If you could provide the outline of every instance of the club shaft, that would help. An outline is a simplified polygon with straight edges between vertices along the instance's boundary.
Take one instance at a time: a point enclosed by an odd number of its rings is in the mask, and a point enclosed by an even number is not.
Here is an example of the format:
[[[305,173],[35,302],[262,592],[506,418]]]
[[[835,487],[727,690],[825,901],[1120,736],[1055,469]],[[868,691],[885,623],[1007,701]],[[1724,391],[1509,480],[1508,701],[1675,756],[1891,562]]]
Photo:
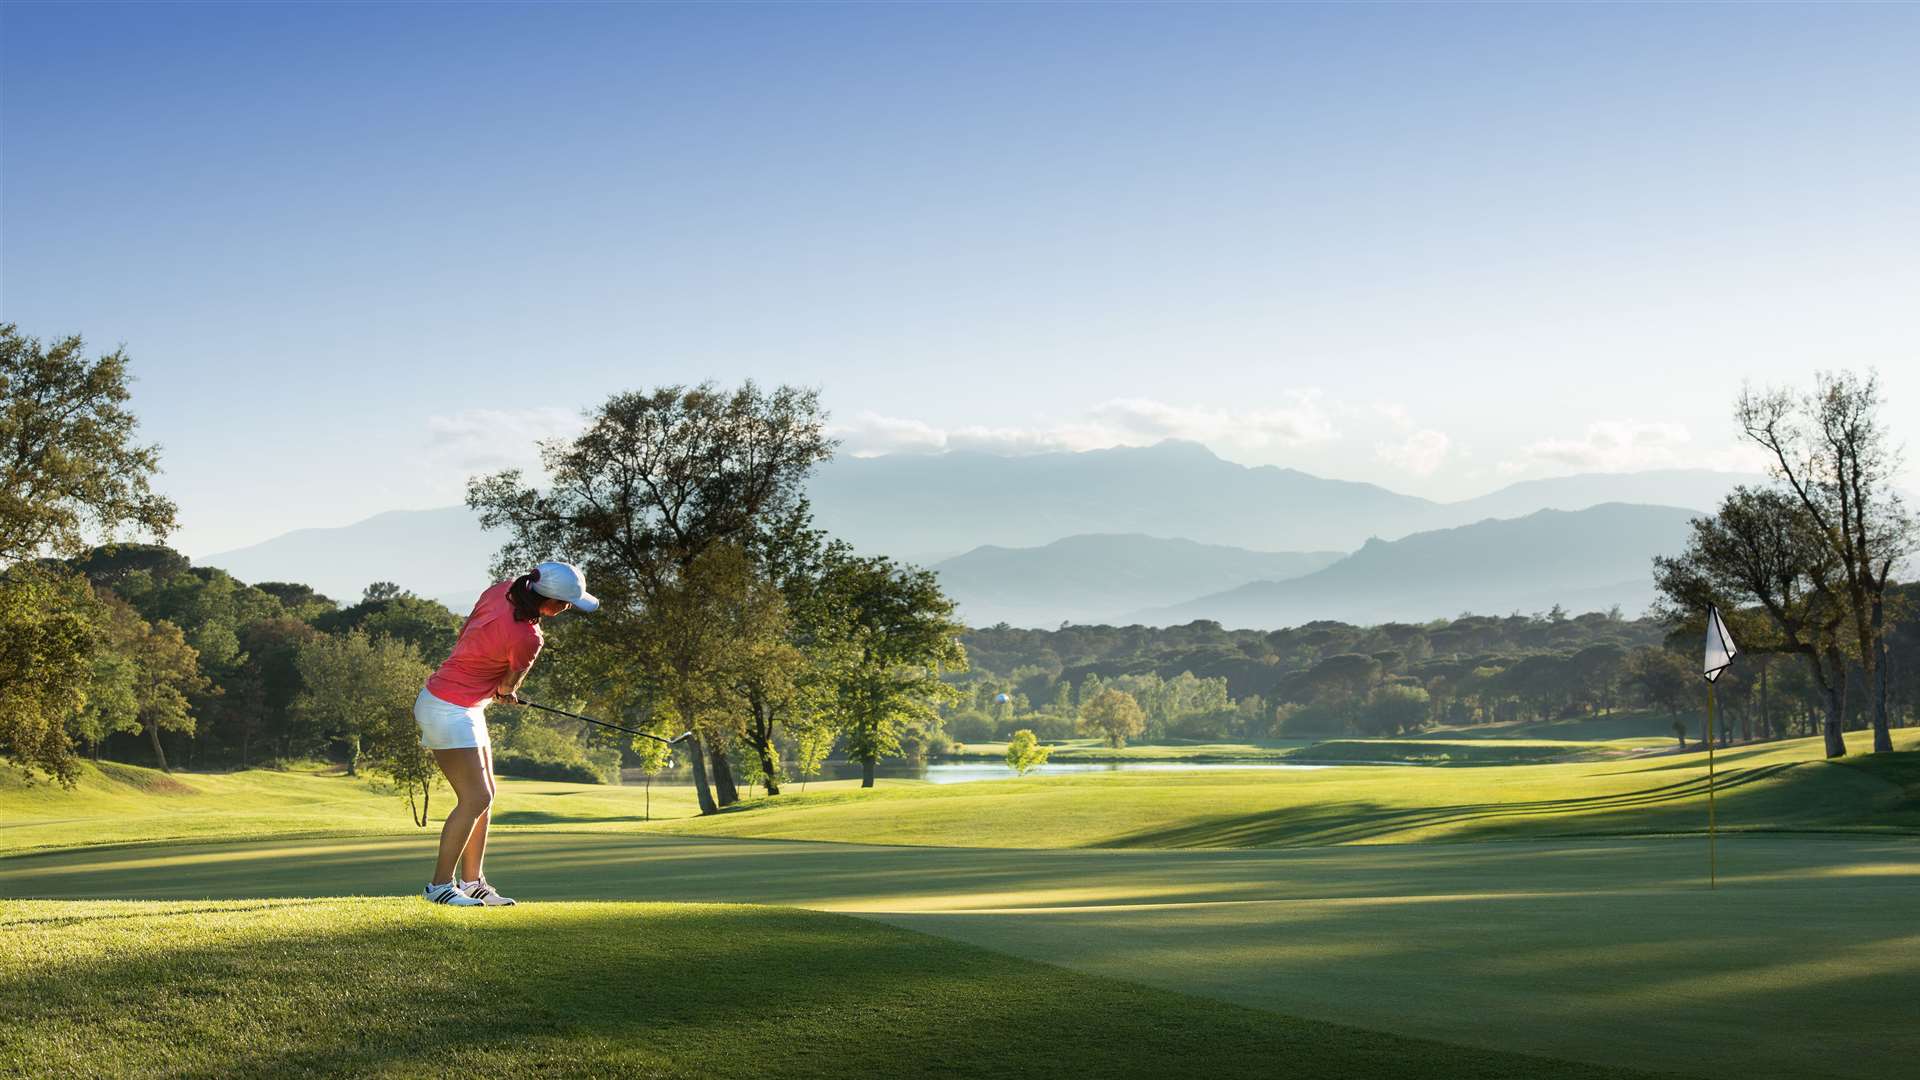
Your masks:
[[[540,710],[561,715],[638,737],[646,738],[671,746],[675,745],[680,739],[669,739],[656,735],[589,717],[562,709],[537,703],[524,699],[520,699],[520,704]]]

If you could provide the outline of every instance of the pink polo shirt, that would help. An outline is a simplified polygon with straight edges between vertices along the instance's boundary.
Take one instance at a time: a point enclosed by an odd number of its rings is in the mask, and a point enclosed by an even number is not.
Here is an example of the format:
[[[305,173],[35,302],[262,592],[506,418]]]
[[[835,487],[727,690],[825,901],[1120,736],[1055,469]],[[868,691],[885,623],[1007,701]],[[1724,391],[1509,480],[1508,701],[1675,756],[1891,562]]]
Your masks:
[[[449,657],[425,684],[429,694],[460,707],[471,707],[490,700],[499,685],[531,667],[543,644],[543,633],[538,623],[515,621],[512,604],[506,597],[512,582],[499,582],[484,592],[464,625]]]

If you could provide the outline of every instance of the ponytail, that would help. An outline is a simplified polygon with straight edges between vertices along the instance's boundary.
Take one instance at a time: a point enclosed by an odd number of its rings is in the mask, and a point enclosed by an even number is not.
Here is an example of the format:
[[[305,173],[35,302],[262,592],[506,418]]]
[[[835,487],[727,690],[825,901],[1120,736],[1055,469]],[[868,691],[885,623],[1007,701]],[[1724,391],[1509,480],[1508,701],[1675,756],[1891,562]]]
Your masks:
[[[541,618],[541,606],[547,599],[534,591],[532,585],[540,577],[537,569],[515,579],[508,589],[507,597],[513,609],[513,617],[516,622],[530,622],[538,624]]]

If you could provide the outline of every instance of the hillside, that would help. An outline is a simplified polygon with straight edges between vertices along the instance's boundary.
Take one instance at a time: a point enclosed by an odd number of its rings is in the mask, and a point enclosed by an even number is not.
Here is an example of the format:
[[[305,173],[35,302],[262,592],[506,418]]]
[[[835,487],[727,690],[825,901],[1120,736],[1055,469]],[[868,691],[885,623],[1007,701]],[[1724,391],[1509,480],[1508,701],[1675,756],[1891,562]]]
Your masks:
[[[250,547],[195,558],[195,564],[223,569],[245,582],[292,581],[306,584],[341,602],[357,600],[369,583],[390,580],[422,596],[447,599],[452,610],[467,611],[478,592],[493,580],[486,571],[500,545],[500,539],[481,530],[473,512],[462,506],[417,511],[391,511],[342,527],[300,529]]]
[[[959,605],[961,619],[971,625],[1053,626],[1061,621],[1101,622],[1142,607],[1162,605],[1260,580],[1287,580],[1322,569],[1343,557],[1340,552],[1265,552],[1134,534],[1073,536],[1036,548],[983,547],[935,565],[942,587]]]
[[[1679,551],[1696,511],[1667,507],[1609,504],[1573,512],[1545,510],[1514,520],[1490,520],[1471,525],[1417,534],[1398,541],[1372,540],[1351,556],[1318,572],[1288,581],[1254,583],[1168,607],[1138,613],[1133,621],[1162,626],[1207,618],[1231,627],[1270,629],[1327,618],[1362,624],[1392,621],[1421,622],[1466,611],[1489,613],[1546,611],[1557,603],[1571,611],[1602,610],[1617,604],[1628,616],[1637,615],[1654,599],[1649,569],[1653,556]]]
[[[932,562],[983,544],[1027,548],[1072,535],[1095,533],[1176,535],[1203,543],[1232,545],[1257,550],[1349,550],[1372,534],[1399,535],[1434,511],[1437,504],[1372,485],[1325,479],[1291,469],[1244,466],[1225,461],[1198,444],[1170,441],[1150,447],[1006,456],[969,452],[837,459],[821,467],[808,489],[819,525],[867,550]]]

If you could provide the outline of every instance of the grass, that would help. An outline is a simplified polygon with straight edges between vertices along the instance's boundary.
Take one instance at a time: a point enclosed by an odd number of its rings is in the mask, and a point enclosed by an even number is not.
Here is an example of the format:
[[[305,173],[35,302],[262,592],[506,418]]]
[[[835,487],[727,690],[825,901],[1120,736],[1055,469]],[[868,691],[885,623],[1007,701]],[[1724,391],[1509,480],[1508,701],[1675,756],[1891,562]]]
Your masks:
[[[1317,1045],[1352,1046],[1341,1033],[1293,1027],[1291,1017],[1467,1046],[1644,1069],[1732,1078],[1897,1075],[1920,1051],[1920,1034],[1897,1004],[1920,994],[1920,938],[1910,916],[1920,898],[1920,852],[1907,837],[1734,836],[1720,842],[1720,891],[1706,891],[1705,844],[1694,838],[1179,851],[892,848],[542,830],[514,833],[491,856],[493,876],[528,903],[511,910],[451,914],[411,900],[323,905],[310,898],[392,895],[418,889],[431,848],[422,837],[333,838],[76,849],[0,858],[0,895],[53,900],[7,903],[5,919],[38,919],[0,949],[0,1015],[27,1017],[26,1040],[109,1036],[116,1071],[140,1072],[153,1054],[230,1054],[220,1044],[263,996],[257,1056],[158,1061],[150,1070],[178,1075],[298,1071],[302,1037],[315,1039],[340,1072],[420,1071],[420,1054],[486,1031],[517,1042],[617,1047],[667,995],[707,1002],[735,993],[753,1010],[800,1019],[800,1044],[835,1045],[873,1014],[902,1019],[881,1038],[918,1040],[893,1063],[868,1057],[847,1075],[894,1075],[925,1051],[960,1075],[1012,1066],[1030,1042],[1060,1043],[1073,1054],[1097,1037],[1146,1056],[1147,1032],[1199,1023],[1144,997],[1125,1002],[1100,985],[1026,982],[1031,968],[1011,961],[937,995],[898,972],[943,973],[961,962],[935,950],[867,964],[861,953],[903,948],[894,937],[858,943],[858,924],[785,922],[768,915],[573,902],[621,899],[678,905],[747,900],[852,915],[1091,975],[1261,1010],[1270,1025]],[[1247,1028],[1195,1027],[1206,1042],[1181,1045],[1209,1070],[1235,1076],[1267,1053],[1312,1075],[1478,1076],[1404,1044],[1375,1062],[1320,1058]],[[455,985],[468,965],[502,1004],[473,1023],[403,1002],[406,987]],[[494,1072],[642,1072],[642,1058],[585,1057],[569,1063],[534,1056],[493,1060]],[[274,909],[229,922],[206,898],[287,897],[301,924]],[[163,1039],[143,1024],[155,1006],[205,1026],[202,1039]],[[742,1047],[760,1047],[773,1036],[749,1017],[725,1024]],[[272,1028],[350,1009],[345,1034],[317,1019],[287,1035]],[[1096,1052],[1073,1075],[1125,1075]],[[370,959],[339,956],[334,939],[377,945]],[[539,1026],[578,1009],[581,1025],[543,1033]],[[1191,1072],[1147,1056],[1140,1075]],[[93,904],[97,897],[155,898],[163,905]],[[1808,1001],[1846,1002],[1809,1024]],[[691,1044],[668,1032],[675,1072]],[[768,1073],[809,1067],[775,1052]],[[1062,1074],[1055,1057],[1039,1057],[1033,1075]],[[815,1021],[815,1008],[843,1023],[838,1035]],[[696,1021],[666,1005],[671,1028]],[[443,967],[433,951],[460,942]]]
[[[720,816],[663,821],[653,829],[681,834],[891,844],[1020,847],[1266,847],[1701,832],[1707,820],[1706,754],[1697,752],[1629,760],[1457,769],[1339,767],[1315,771],[1073,775],[960,785],[906,785],[869,791],[845,789],[759,800]],[[1759,745],[1717,753],[1716,804],[1721,831],[1920,831],[1920,800],[1914,786],[1920,754],[1867,755],[1871,735],[1860,731],[1848,739],[1855,756],[1826,762],[1817,738]],[[1920,728],[1896,731],[1896,747],[1920,749]]]
[[[1704,848],[1700,828],[1702,754],[1474,769],[1341,768],[1310,771],[1092,775],[963,785],[819,786],[713,818],[637,822],[640,790],[513,781],[503,784],[491,875],[530,904],[509,910],[459,914],[389,897],[418,890],[432,847],[394,795],[320,772],[167,776],[121,766],[88,773],[77,790],[0,785],[1,895],[0,966],[0,1075],[411,1075],[441,1064],[505,1074],[1081,1075],[1270,1074],[1278,1067],[1328,1075],[1584,1076],[1566,1062],[1732,1078],[1895,1075],[1920,1052],[1920,1035],[1893,1004],[1920,995],[1920,942],[1909,917],[1920,897],[1920,730],[1895,733],[1905,753],[1822,761],[1813,740],[1722,753],[1720,891],[1705,890]],[[1808,1001],[1858,1002],[1807,1024]],[[808,911],[710,905],[744,900]],[[687,795],[655,789],[659,811]]]
[[[696,818],[690,788],[655,785],[651,823],[644,821],[641,789],[505,779],[495,807],[495,828],[504,837],[527,831],[582,829],[883,844],[1030,847],[1267,847],[1700,832],[1706,820],[1706,754],[1692,752],[1613,760],[1464,769],[1362,767],[1246,772],[1088,774],[949,785],[891,780],[865,791],[852,781],[816,783],[806,792],[751,800],[718,817]],[[0,770],[0,853],[75,845],[199,839],[316,836],[418,835],[399,796],[334,774],[263,772],[169,777],[127,765],[88,771],[74,791],[21,783],[18,773]],[[1916,832],[1920,819],[1920,728],[1895,731],[1899,755],[1870,755],[1868,732],[1850,735],[1851,757],[1826,762],[1817,738],[1762,744],[1717,753],[1716,806],[1722,831]],[[1494,744],[1525,753],[1534,743]],[[442,790],[435,805],[441,815],[450,800]],[[1354,754],[1379,752],[1360,742]]]
[[[888,926],[829,914],[748,906],[563,903],[475,913],[388,900],[203,903],[13,903],[0,920],[0,1074],[139,1077],[499,1075],[789,1077],[1078,1075],[1134,1077],[1178,1076],[1202,1060],[1210,1077],[1270,1077],[1278,1062],[1309,1075],[1555,1078],[1622,1076],[1610,1070],[1398,1037],[1287,1017],[1051,967]]]

